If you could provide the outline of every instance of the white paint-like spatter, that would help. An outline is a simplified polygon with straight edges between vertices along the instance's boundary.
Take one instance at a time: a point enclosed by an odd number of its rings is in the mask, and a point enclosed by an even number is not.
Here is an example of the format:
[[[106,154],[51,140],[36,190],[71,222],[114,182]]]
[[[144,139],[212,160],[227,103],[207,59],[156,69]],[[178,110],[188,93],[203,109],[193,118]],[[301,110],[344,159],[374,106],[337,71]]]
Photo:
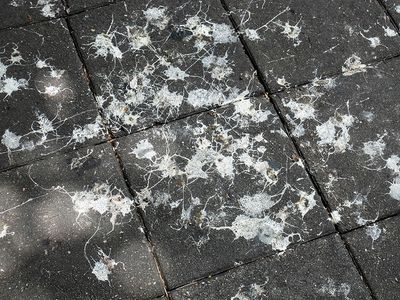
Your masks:
[[[311,103],[304,103],[293,100],[291,100],[287,102],[284,102],[284,106],[289,108],[295,119],[299,121],[299,123],[298,124],[294,123],[294,127],[293,134],[294,136],[299,137],[303,136],[305,133],[305,131],[303,123],[307,120],[311,120],[315,119],[315,110]]]
[[[0,232],[0,239],[4,238],[8,235],[13,235],[16,233],[8,231],[9,227],[7,224],[3,224],[3,228]]]
[[[371,158],[369,158],[371,161],[382,156],[386,147],[386,143],[383,141],[383,137],[381,137],[381,138],[375,141],[370,141],[363,143],[363,152]]]
[[[351,290],[351,286],[349,284],[345,283],[337,283],[331,278],[327,278],[326,284],[325,282],[317,292],[322,293],[331,297],[344,297],[345,299],[349,299],[348,296]]]
[[[117,262],[109,256],[105,254],[102,250],[99,250],[98,253],[100,259],[97,262],[96,260],[92,269],[92,274],[94,274],[99,281],[106,281],[110,282],[109,277],[110,274],[112,274],[112,270],[121,262]]]
[[[149,139],[144,139],[146,140],[141,140],[132,151],[130,154],[135,154],[138,159],[142,159],[145,158],[151,160],[152,160],[152,158],[156,156],[156,153],[153,146],[148,140]]]
[[[59,12],[59,8],[56,9],[55,7],[58,1],[54,0],[37,0],[35,5],[34,1],[22,0],[12,0],[9,4],[15,7],[19,7],[25,5],[30,5],[30,8],[36,8],[40,9],[41,14],[45,17],[53,18],[56,17],[57,13]]]
[[[390,37],[392,37],[397,36],[397,32],[391,28],[389,27],[383,27],[384,31],[384,35]]]
[[[222,177],[228,177],[233,178],[235,175],[234,171],[235,173],[234,164],[233,166],[234,161],[232,156],[225,156],[221,154],[218,154],[214,161],[217,170]]]
[[[79,143],[83,143],[87,140],[97,137],[102,133],[104,132],[104,130],[102,122],[101,117],[98,116],[93,123],[86,124],[82,127],[78,127],[74,128],[73,133],[72,131],[71,141]]]
[[[168,69],[164,71],[164,75],[167,76],[168,80],[186,80],[184,79],[190,76],[184,71],[177,67],[175,67],[171,65]]]
[[[257,30],[253,29],[246,28],[244,31],[245,36],[250,40],[253,41],[257,41],[261,39],[261,36],[259,35]]]
[[[288,83],[284,76],[282,78],[278,78],[277,81],[278,84],[285,87],[289,87],[290,85],[289,81]]]
[[[370,43],[370,47],[375,48],[381,45],[381,42],[379,37],[369,37],[371,38],[365,37],[361,32],[361,36],[367,40]]]
[[[337,116],[331,117],[327,121],[316,127],[316,131],[319,139],[318,144],[321,145],[328,145],[334,147],[334,151],[337,153],[342,153],[347,149],[351,148],[350,142],[350,138],[349,129],[353,124],[355,120],[352,115],[342,115],[337,113]]]
[[[159,91],[157,91],[152,101],[156,108],[179,108],[183,102],[184,98],[184,97],[176,92],[171,92],[168,87],[168,85],[164,85]]]
[[[382,230],[376,223],[370,226],[367,226],[365,230],[367,235],[371,237],[372,241],[374,242],[379,239],[380,236],[382,232]]]
[[[298,194],[300,197],[300,199],[296,204],[298,208],[301,213],[302,217],[304,218],[305,215],[317,205],[317,203],[315,199],[315,191],[310,194],[307,193],[303,191],[299,191]]]
[[[151,7],[144,11],[143,12],[143,13],[148,23],[153,25],[157,27],[157,28],[161,30],[165,29],[169,22],[170,18],[166,15],[167,9],[168,8],[164,7]]]
[[[116,39],[115,38],[114,34],[106,33],[101,33],[97,35],[96,36],[95,40],[92,44],[91,42],[91,47],[95,47],[96,51],[95,57],[100,56],[105,58],[109,55],[110,55],[115,59],[121,59],[123,55],[121,49],[120,51],[119,47],[114,44],[113,39]]]
[[[24,89],[28,87],[28,80],[21,78],[22,79],[17,79],[13,77],[5,77],[4,79],[0,80],[0,94],[6,94],[4,98],[11,96],[11,94],[20,90]]]
[[[394,179],[391,183],[389,189],[389,194],[393,199],[398,200],[400,201],[400,157],[396,155],[391,155],[386,161],[386,167],[392,171],[396,177]]]
[[[238,41],[236,34],[233,29],[232,26],[230,26],[226,24],[220,24],[214,23],[212,29],[212,35],[215,44],[223,44],[234,43]]]
[[[6,129],[3,135],[1,140],[2,144],[6,146],[8,150],[12,150],[17,149],[20,147],[20,139],[23,137],[14,133],[8,129]]]
[[[72,194],[71,199],[74,205],[74,210],[78,213],[77,220],[83,215],[87,215],[91,212],[96,212],[102,215],[110,215],[110,222],[114,229],[117,217],[123,217],[131,213],[131,208],[133,205],[133,201],[123,195],[122,191],[105,183],[100,184],[96,183],[93,188],[85,191],[79,191]]]
[[[287,37],[288,39],[293,40],[294,44],[295,47],[299,46],[301,42],[301,41],[299,38],[300,33],[302,28],[298,26],[300,22],[300,20],[298,23],[294,25],[290,25],[290,23],[289,22],[285,22],[284,24],[281,22],[276,22],[275,24],[282,28],[283,30],[281,33]]]
[[[233,300],[253,300],[260,299],[264,296],[266,291],[263,287],[268,283],[269,279],[267,277],[267,279],[264,283],[260,284],[254,283],[248,286],[241,285],[238,291],[234,296],[229,299]]]
[[[129,43],[129,44],[133,50],[138,50],[142,48],[147,47],[152,44],[151,43],[151,39],[149,33],[146,28],[143,28],[142,26],[138,26],[134,25],[136,26],[126,26]]]
[[[342,67],[342,71],[344,76],[349,76],[353,75],[357,73],[361,73],[366,72],[367,68],[367,65],[361,63],[361,58],[354,54],[352,56],[347,59]]]
[[[337,210],[333,211],[331,213],[331,218],[333,223],[336,224],[340,223],[341,221],[341,216],[339,211]]]

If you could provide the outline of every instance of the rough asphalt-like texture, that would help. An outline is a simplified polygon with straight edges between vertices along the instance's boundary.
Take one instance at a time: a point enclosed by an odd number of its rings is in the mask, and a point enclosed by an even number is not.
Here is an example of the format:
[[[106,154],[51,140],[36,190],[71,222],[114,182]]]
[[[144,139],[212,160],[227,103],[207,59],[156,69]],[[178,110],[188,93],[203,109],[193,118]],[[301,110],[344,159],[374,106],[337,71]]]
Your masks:
[[[400,236],[400,58],[400,1],[394,0],[339,1],[205,0],[201,1],[79,0],[5,0],[0,3],[0,299],[398,299],[400,292],[399,250]]]

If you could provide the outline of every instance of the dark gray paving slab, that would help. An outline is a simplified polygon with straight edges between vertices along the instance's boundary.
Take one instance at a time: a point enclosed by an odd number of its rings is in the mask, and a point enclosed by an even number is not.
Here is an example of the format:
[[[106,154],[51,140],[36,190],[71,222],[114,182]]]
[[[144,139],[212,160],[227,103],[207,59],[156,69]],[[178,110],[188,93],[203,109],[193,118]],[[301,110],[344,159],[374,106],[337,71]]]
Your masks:
[[[89,9],[103,5],[109,4],[115,2],[112,0],[66,0],[67,2],[67,11],[68,13],[72,13],[80,11]]]
[[[104,144],[93,148],[87,148],[64,155],[55,156],[32,165],[0,173],[0,299],[146,299],[162,295],[159,277],[153,260],[147,248],[146,241],[129,196],[110,145]]]
[[[281,127],[279,119],[272,113],[273,108],[265,98],[243,100],[223,108],[135,134],[120,139],[118,148],[132,187],[137,193],[137,199],[144,211],[169,287],[175,287],[189,281],[232,266],[236,263],[280,250],[285,250],[289,244],[309,239],[333,230],[325,210],[291,144]]]
[[[383,0],[383,2],[386,6],[386,7],[398,25],[400,26],[400,1],[396,0]]]
[[[362,229],[356,230],[346,235],[345,236],[354,252],[357,260],[361,267],[377,298],[378,299],[397,299],[400,292],[400,255],[398,249],[400,242],[400,218],[397,216],[373,224]]]
[[[2,0],[0,10],[0,28],[4,28],[12,26],[15,27],[15,26],[26,25],[35,22],[41,21],[58,17],[65,15],[64,7],[62,1],[63,0]]]
[[[55,22],[42,23],[18,29],[5,30],[0,32],[0,38],[2,42],[0,49],[0,169],[16,164],[21,164],[32,159],[61,150],[65,150],[83,143],[94,143],[95,138],[102,136],[102,126],[97,110],[95,101],[89,89],[87,80],[64,21],[60,20]]]
[[[101,8],[71,18],[71,23],[77,35],[98,93],[97,100],[115,131],[122,129],[129,132],[215,106],[241,99],[256,89],[262,89],[256,83],[251,64],[245,55],[241,45],[227,18],[219,1],[153,1],[149,2],[132,0]]]
[[[399,118],[400,104],[398,97],[400,90],[399,80],[400,70],[400,60],[397,59],[375,65],[364,65],[355,59],[344,70],[345,75],[321,80],[314,80],[311,85],[281,93],[276,98],[291,126],[294,134],[324,191],[333,210],[335,219],[343,229],[353,228],[399,211],[400,207],[400,160],[399,156],[400,146],[399,132],[400,128]]]
[[[356,55],[360,57],[363,62],[393,55],[399,53],[400,40],[391,23],[376,0],[358,2],[343,0],[292,1],[288,0],[281,1],[267,0],[248,0],[242,1],[226,0],[234,14],[235,19],[240,24],[246,40],[258,64],[265,75],[271,89],[276,90],[289,85],[295,85],[309,81],[318,76],[338,73],[349,57]]]
[[[199,282],[174,291],[172,295],[174,299],[232,299],[236,300],[281,299],[361,299],[371,299],[370,296],[339,237],[335,236],[328,236],[290,250],[283,254],[260,260],[250,264],[242,266],[216,277]]]

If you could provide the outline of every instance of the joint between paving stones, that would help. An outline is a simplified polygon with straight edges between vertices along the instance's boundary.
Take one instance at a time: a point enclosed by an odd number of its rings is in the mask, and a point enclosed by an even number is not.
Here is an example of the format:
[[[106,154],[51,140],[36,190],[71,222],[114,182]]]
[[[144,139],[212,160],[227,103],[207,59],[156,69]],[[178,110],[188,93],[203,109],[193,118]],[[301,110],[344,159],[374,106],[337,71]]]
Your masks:
[[[151,238],[151,234],[146,224],[144,214],[140,207],[135,204],[135,211],[139,220],[142,225],[143,232],[147,241],[148,248],[154,260],[164,291],[164,295],[168,300],[172,300],[168,292],[168,289],[166,283],[166,278],[164,273],[161,267],[160,261],[155,251],[155,246]],[[121,158],[119,154],[116,149],[117,148],[117,144],[116,140],[111,140],[110,143],[112,147],[115,157],[118,162],[119,167],[121,172],[126,186],[131,196],[134,198],[136,193],[132,188],[129,183],[128,177]]]
[[[104,116],[101,110],[97,105],[95,98],[96,95],[94,83],[91,79],[90,74],[84,59],[78,43],[69,20],[69,17],[66,17],[67,26],[83,68],[86,76],[88,80],[90,89],[97,108],[100,115],[103,121],[103,125],[108,133],[107,141],[111,146],[114,154],[117,161],[123,178],[126,186],[131,196],[135,198],[135,193],[131,187],[129,183],[127,175],[121,159],[116,149],[117,145],[116,139],[112,131],[108,126]],[[140,208],[136,206],[135,211],[142,226],[143,232],[147,241],[148,248],[154,260],[164,291],[164,295],[167,299],[171,299],[167,290],[165,278],[157,255],[154,250],[155,248],[150,236],[150,232],[146,225],[145,219],[143,213]]]
[[[395,27],[398,34],[399,36],[400,34],[400,30],[399,26],[392,15],[389,11],[386,5],[383,0],[377,0],[377,1],[381,7],[382,7],[385,12],[385,13],[390,20],[393,26]]]
[[[291,132],[288,122],[274,99],[268,97],[276,112],[281,122],[288,137],[289,137],[293,144],[297,153],[304,163],[305,169],[317,193],[320,197],[323,205],[332,220],[332,209],[323,192],[306,159],[300,147]],[[242,34],[241,34],[239,26],[233,17],[228,5],[225,0],[221,0],[221,4],[227,13],[234,29],[239,36],[240,41],[242,44],[246,54],[249,58],[253,66],[257,73],[257,77],[264,88],[267,96],[271,95],[272,93],[266,81],[264,76]],[[334,224],[335,232],[338,233],[357,271],[361,277],[365,286],[366,286],[372,299],[377,299],[365,275],[349,245],[342,235],[343,234],[337,224]]]

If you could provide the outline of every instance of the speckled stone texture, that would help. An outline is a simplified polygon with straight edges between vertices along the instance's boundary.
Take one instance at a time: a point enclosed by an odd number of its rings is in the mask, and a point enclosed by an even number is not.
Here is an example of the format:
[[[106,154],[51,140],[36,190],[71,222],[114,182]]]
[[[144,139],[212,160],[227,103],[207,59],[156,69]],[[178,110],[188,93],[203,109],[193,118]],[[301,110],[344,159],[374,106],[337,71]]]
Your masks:
[[[353,265],[351,259],[338,236],[331,235],[287,251],[285,254],[274,256],[256,261],[244,266],[240,266],[236,270],[222,274],[210,279],[205,279],[172,292],[172,298],[176,300],[185,299],[208,299],[212,300],[223,299],[297,299],[372,299],[367,289]]]
[[[349,57],[356,54],[364,62],[391,56],[398,54],[400,39],[387,16],[376,0],[357,1],[337,0],[318,0],[314,1],[302,0],[298,1],[252,0],[237,1],[233,0],[224,0],[229,6],[259,67],[264,74],[267,82],[272,90],[281,89],[288,85],[296,85],[311,81],[314,77],[338,73]]]
[[[59,151],[70,149],[85,143],[92,139],[92,143],[102,137],[103,133],[102,123],[98,114],[94,98],[90,92],[88,82],[66,25],[63,19],[49,23],[43,23],[16,29],[0,31],[0,85],[0,169],[22,164],[34,159]]]
[[[0,242],[0,299],[141,299],[155,297],[163,294],[158,273],[133,206],[133,202],[126,188],[110,145],[104,143],[102,146],[92,147],[68,154],[51,157],[43,161],[0,174]]]

